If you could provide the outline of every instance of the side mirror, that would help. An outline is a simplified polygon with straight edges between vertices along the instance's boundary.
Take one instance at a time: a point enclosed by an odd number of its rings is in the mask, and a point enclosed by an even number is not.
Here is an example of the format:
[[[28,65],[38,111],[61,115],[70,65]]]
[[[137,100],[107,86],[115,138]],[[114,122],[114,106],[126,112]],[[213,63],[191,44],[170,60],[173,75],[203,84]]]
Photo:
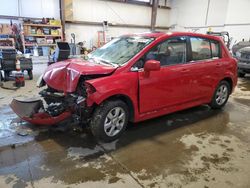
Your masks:
[[[146,61],[146,62],[144,66],[144,71],[146,72],[155,71],[159,71],[160,69],[160,62],[155,60],[150,60]]]

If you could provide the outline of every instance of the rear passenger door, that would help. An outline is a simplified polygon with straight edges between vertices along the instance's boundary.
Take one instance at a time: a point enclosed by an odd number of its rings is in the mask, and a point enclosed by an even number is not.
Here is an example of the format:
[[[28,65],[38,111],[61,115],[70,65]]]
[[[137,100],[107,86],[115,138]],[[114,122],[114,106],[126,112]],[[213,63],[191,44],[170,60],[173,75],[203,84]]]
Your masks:
[[[215,83],[218,83],[218,78],[219,80],[221,70],[220,55],[220,49],[219,42],[217,41],[212,40],[204,38],[196,37],[190,37],[190,53],[191,51],[190,57],[191,61],[189,61],[189,69],[192,73],[191,78],[191,85],[192,85],[189,91],[190,92],[190,96],[192,96],[193,100],[201,100],[208,99],[212,95]]]

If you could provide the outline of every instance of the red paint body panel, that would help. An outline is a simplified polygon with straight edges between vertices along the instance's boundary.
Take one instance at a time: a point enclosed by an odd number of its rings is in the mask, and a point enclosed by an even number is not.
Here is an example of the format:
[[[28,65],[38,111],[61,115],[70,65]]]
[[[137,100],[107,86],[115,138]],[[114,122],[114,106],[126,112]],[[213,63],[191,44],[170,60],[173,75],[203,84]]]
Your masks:
[[[111,76],[85,81],[88,83],[94,86],[97,91],[88,97],[87,101],[90,107],[93,103],[99,104],[108,98],[115,95],[122,95],[127,97],[130,98],[136,110],[138,108],[138,104],[137,100],[138,96],[138,73],[136,72],[126,72],[128,73],[116,74]]]
[[[32,124],[37,125],[46,125],[44,126],[51,125],[55,125],[64,120],[71,117],[72,113],[70,111],[66,111],[61,114],[55,117],[48,115],[50,114],[44,113],[39,113],[33,114],[35,115],[31,118],[27,117],[22,117],[22,119]]]
[[[153,71],[148,75],[143,71],[139,72],[139,88],[140,94],[139,92],[140,113],[144,113],[157,110],[187,102],[187,90],[190,86],[187,78],[184,72],[186,64],[182,64],[184,65],[175,66],[161,67],[160,71]]]
[[[15,113],[22,119],[32,124],[39,125],[54,125],[72,116],[72,112],[69,110],[65,111],[59,115],[57,116],[52,116],[46,112],[39,112],[39,108],[40,110],[42,106],[43,108],[41,109],[44,109],[43,103],[41,99],[34,98],[34,99],[19,100],[13,99],[10,105],[10,106]]]
[[[97,91],[87,96],[87,105],[99,104],[110,97],[120,95],[128,98],[132,103],[134,110],[134,122],[141,121],[194,106],[210,102],[216,87],[222,79],[232,79],[232,89],[234,89],[237,83],[237,66],[236,62],[231,56],[221,39],[215,36],[183,32],[177,32],[173,33],[154,33],[138,34],[138,36],[155,37],[154,41],[142,50],[125,64],[117,69],[111,66],[106,66],[78,60],[70,60],[63,62],[56,63],[50,66],[45,73],[43,78],[50,87],[67,92],[74,92],[76,88],[80,75],[109,74],[111,75],[86,81],[94,87]],[[178,36],[190,36],[207,38],[219,41],[222,53],[222,58],[205,60],[199,63],[193,62],[165,67],[161,67],[160,71],[151,71],[147,75],[143,69],[136,72],[131,71],[131,68],[146,52],[159,43],[169,38]]]
[[[65,61],[64,61],[53,64],[48,67],[44,74],[43,78],[44,80],[50,87],[60,91],[69,92],[69,93],[74,92],[78,83],[78,81],[81,75],[96,75],[100,74],[103,75],[108,74],[114,71],[116,69],[115,68],[111,66],[107,66],[94,63],[93,63],[79,59],[70,59]]]

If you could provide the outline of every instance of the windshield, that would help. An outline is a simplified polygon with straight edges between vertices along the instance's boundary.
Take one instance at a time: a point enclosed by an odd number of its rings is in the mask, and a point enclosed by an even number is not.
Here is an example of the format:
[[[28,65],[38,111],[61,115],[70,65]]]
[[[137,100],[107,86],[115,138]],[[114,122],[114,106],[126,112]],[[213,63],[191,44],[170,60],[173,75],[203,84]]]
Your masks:
[[[89,58],[97,59],[105,63],[105,62],[108,63],[117,65],[121,65],[125,63],[133,57],[146,46],[151,43],[154,39],[154,38],[143,37],[139,36],[125,36],[127,37],[122,37],[116,38],[111,41],[100,48],[89,54]]]

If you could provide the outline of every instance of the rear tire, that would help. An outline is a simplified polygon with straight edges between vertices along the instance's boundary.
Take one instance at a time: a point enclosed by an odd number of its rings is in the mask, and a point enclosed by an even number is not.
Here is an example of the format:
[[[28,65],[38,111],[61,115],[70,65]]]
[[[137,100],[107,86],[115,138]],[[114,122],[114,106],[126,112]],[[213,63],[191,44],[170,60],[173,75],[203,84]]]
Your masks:
[[[230,94],[231,88],[228,82],[224,80],[220,82],[215,91],[211,102],[210,104],[211,108],[215,109],[219,109],[223,107],[227,102]]]
[[[93,134],[97,139],[106,142],[110,142],[116,140],[125,130],[128,123],[128,115],[129,117],[128,108],[127,106],[123,101],[119,100],[116,100],[112,101],[107,101],[103,103],[95,109],[92,119],[90,123],[90,127]]]

